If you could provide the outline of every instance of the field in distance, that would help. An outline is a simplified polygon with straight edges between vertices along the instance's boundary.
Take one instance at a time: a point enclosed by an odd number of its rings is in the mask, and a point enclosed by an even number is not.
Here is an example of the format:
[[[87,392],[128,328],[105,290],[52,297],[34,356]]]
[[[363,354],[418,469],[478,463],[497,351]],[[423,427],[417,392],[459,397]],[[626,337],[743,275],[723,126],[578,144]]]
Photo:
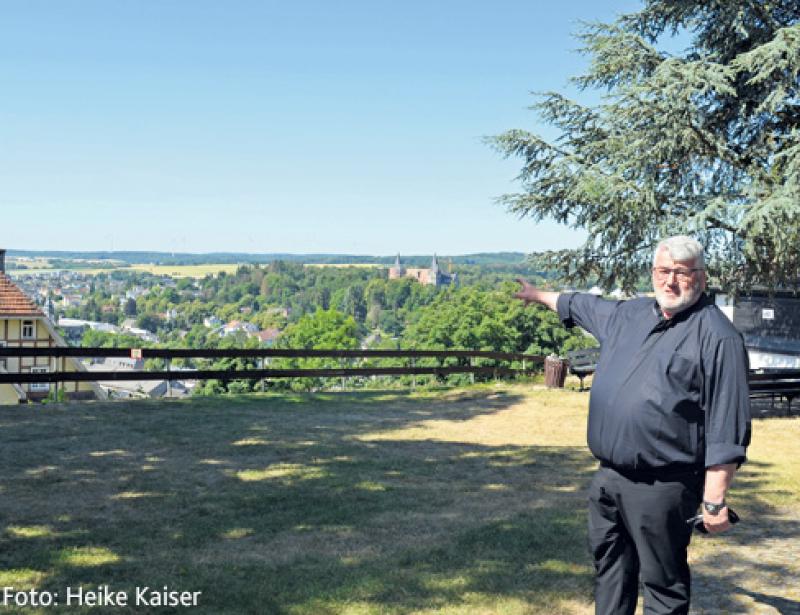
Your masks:
[[[208,263],[192,265],[162,264],[145,263],[129,265],[121,261],[101,260],[65,259],[53,260],[45,258],[27,259],[17,259],[11,258],[9,262],[8,272],[12,275],[25,275],[47,273],[58,271],[76,271],[90,275],[120,270],[150,273],[154,275],[166,275],[177,278],[186,277],[199,278],[220,273],[233,274],[242,265],[237,263]],[[321,267],[344,268],[348,267],[369,268],[387,267],[385,265],[374,263],[307,263],[306,267]]]
[[[94,275],[116,271],[146,272],[155,275],[166,275],[178,278],[185,277],[202,278],[209,274],[213,275],[223,272],[233,275],[239,266],[238,264],[169,265],[143,264],[136,264],[128,266],[118,263],[112,263],[108,262],[98,267],[87,267],[82,263],[63,262],[56,264],[45,262],[36,262],[36,266],[27,266],[23,268],[9,267],[8,272],[12,276],[41,274],[59,271],[73,271],[88,275]]]
[[[350,267],[361,268],[386,268],[387,265],[376,263],[308,263],[303,265],[306,267],[329,268],[346,268]]]
[[[191,265],[167,265],[145,264],[136,264],[124,268],[128,271],[146,272],[155,275],[166,275],[179,278],[183,277],[202,278],[208,275],[215,275],[221,272],[228,274],[234,274],[240,265],[234,264],[213,264]]]

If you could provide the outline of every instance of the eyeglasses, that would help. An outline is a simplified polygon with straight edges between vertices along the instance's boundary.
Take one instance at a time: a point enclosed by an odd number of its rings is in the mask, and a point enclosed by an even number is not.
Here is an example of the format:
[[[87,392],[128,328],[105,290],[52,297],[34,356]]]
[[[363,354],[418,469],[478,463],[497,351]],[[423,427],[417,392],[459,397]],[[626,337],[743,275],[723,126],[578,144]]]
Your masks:
[[[694,272],[704,270],[700,268],[676,268],[654,267],[653,272],[656,278],[661,279],[668,279],[673,273],[678,281],[685,281],[689,280]]]

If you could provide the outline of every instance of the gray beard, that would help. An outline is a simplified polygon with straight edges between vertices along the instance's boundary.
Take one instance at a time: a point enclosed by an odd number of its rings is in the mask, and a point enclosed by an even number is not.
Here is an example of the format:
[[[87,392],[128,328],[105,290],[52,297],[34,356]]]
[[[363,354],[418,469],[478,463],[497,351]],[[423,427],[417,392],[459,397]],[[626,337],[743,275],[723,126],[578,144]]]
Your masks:
[[[693,305],[699,298],[703,291],[697,286],[695,286],[680,297],[676,299],[667,298],[663,292],[655,289],[655,295],[658,303],[662,310],[672,314],[676,314],[685,310]]]

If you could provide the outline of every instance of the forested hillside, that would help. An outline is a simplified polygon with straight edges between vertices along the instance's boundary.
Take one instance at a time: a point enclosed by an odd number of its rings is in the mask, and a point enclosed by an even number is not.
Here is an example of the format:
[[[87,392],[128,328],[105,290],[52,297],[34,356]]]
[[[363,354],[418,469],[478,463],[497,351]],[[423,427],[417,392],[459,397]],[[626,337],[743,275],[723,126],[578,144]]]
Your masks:
[[[62,316],[120,325],[126,322],[129,329],[114,333],[91,329],[85,332],[80,342],[85,346],[148,346],[129,332],[132,325],[156,335],[160,346],[195,348],[276,346],[287,348],[310,348],[473,349],[536,354],[563,353],[572,348],[594,345],[594,340],[577,330],[564,330],[555,314],[535,306],[526,307],[512,296],[517,287],[514,278],[524,276],[546,283],[540,275],[524,266],[463,266],[458,269],[458,286],[436,288],[409,278],[387,280],[387,269],[356,267],[311,267],[279,261],[263,266],[240,266],[234,274],[219,273],[198,280],[189,278],[178,279],[122,270],[91,276],[89,291],[81,305],[63,309]],[[209,382],[199,390],[213,393],[221,389],[221,383]],[[303,366],[322,366],[325,361],[303,362]],[[231,360],[213,363],[215,367],[229,367]],[[297,365],[284,360],[283,365]]]

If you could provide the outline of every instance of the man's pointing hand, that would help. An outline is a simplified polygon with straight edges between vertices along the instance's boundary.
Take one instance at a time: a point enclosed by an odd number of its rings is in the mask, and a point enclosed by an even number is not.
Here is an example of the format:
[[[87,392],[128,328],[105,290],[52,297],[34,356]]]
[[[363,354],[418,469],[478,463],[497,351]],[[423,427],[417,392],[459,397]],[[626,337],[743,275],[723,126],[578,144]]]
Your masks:
[[[516,280],[522,287],[519,291],[514,294],[514,298],[520,299],[527,305],[536,300],[535,297],[536,289],[523,278],[517,278]]]
[[[521,285],[521,289],[512,296],[523,301],[526,306],[532,303],[539,303],[555,311],[558,298],[561,293],[541,290],[533,286],[523,278],[517,278],[517,282]]]

